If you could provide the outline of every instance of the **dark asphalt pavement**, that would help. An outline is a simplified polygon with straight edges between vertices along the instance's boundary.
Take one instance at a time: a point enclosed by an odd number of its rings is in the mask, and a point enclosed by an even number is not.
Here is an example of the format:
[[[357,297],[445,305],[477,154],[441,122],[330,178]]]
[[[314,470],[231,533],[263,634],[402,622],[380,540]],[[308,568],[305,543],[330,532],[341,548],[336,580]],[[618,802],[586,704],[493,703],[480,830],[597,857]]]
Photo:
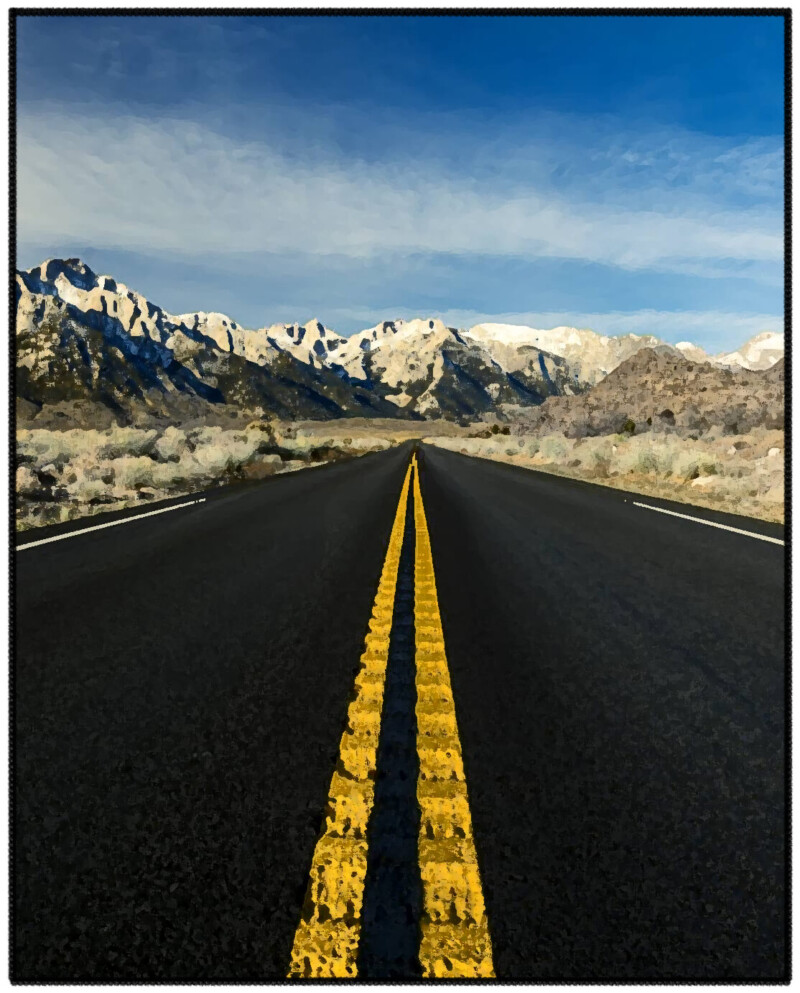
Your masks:
[[[500,979],[785,979],[784,808],[784,548],[633,507],[621,493],[423,447],[421,475],[497,974]],[[401,449],[276,478],[252,488],[221,491],[202,504],[17,553],[13,975],[16,980],[270,980],[285,975],[368,620],[411,445]],[[775,534],[781,529],[733,518],[735,525]]]
[[[498,975],[509,978],[732,978],[784,976],[784,549],[779,546],[634,507],[617,491],[426,448],[421,480],[429,521],[441,608]],[[775,529],[736,519],[736,524],[771,534]]]

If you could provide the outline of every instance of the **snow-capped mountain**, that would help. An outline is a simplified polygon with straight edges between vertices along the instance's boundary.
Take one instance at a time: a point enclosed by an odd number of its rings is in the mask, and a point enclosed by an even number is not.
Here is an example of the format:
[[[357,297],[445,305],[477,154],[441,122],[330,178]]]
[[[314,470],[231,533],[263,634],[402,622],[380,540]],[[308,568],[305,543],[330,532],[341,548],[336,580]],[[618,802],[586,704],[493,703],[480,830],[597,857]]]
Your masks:
[[[17,275],[17,395],[35,405],[90,399],[120,412],[135,405],[176,417],[191,403],[223,403],[264,410],[286,418],[333,417],[349,415],[474,417],[491,411],[499,404],[536,405],[548,396],[579,391],[583,386],[564,358],[536,349],[525,350],[525,361],[498,360],[482,342],[436,320],[388,321],[346,339],[315,319],[304,324],[275,324],[252,331],[223,314],[200,312],[172,315],[110,276],[98,275],[78,259],[53,259]]]
[[[719,365],[732,367],[736,366],[751,370],[767,370],[784,357],[784,334],[767,331],[756,335],[750,339],[736,351],[728,353],[722,353],[714,357],[713,361]]]
[[[453,415],[485,411],[500,403],[537,404],[547,397],[576,390],[575,378],[564,358],[538,352],[536,362],[518,363],[514,369],[495,358],[483,343],[436,319],[387,321],[353,336],[329,354],[328,361],[355,380],[381,385],[387,398],[405,410],[427,415],[443,413]]]
[[[177,416],[206,403],[224,403],[246,408],[259,408],[285,418],[321,418],[363,414],[393,417],[398,409],[373,390],[367,389],[322,364],[311,363],[296,354],[299,334],[247,330],[221,313],[198,313],[173,316],[109,276],[99,276],[78,259],[52,260],[17,274],[17,397],[39,407],[44,403],[90,400],[122,412],[134,405]],[[321,324],[306,330],[314,354],[314,342],[326,336]],[[293,339],[294,348],[286,345],[284,338]]]
[[[462,331],[434,318],[386,321],[346,339],[315,319],[303,324],[275,324],[251,331],[223,314],[201,312],[172,315],[110,276],[97,275],[78,259],[53,259],[17,275],[17,395],[35,405],[88,399],[120,412],[137,406],[174,417],[205,403],[229,404],[248,409],[258,407],[284,418],[315,418],[353,415],[474,418],[505,407],[537,406],[549,397],[583,393],[641,350],[656,348],[664,353],[730,368],[767,369],[783,354],[783,336],[766,332],[756,336],[737,351],[712,357],[687,341],[673,347],[650,335],[603,336],[586,329],[561,327],[545,330],[516,325],[484,323]]]
[[[586,385],[594,385],[640,349],[666,345],[659,339],[649,335],[641,336],[632,334],[616,337],[602,336],[590,330],[562,326],[546,330],[517,325],[487,323],[474,326],[465,335],[482,343],[496,359],[512,372],[517,372],[538,361],[538,355],[542,352],[565,359],[576,381]]]
[[[590,330],[562,326],[547,330],[515,325],[486,323],[478,325],[465,332],[465,336],[477,339],[487,346],[495,357],[513,371],[523,363],[526,348],[534,348],[565,358],[580,381],[594,385],[639,351],[648,348],[658,348],[697,362],[709,362],[714,365],[759,370],[768,369],[784,355],[784,335],[768,331],[757,334],[736,351],[711,355],[697,345],[687,341],[680,342],[673,346],[654,336],[630,334],[615,336],[604,336]]]
[[[277,347],[292,354],[297,358],[314,366],[321,367],[326,364],[327,354],[347,341],[315,319],[303,324],[275,324],[265,330],[266,339]]]
[[[711,357],[700,347],[688,341],[677,342],[675,347],[687,360],[695,362],[706,362],[711,361]]]

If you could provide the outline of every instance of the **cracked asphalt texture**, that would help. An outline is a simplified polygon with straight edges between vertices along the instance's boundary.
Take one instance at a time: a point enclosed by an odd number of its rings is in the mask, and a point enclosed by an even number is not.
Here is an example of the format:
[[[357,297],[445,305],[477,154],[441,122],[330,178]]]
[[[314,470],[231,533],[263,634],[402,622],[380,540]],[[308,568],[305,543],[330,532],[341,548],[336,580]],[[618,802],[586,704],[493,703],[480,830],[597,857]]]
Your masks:
[[[784,847],[784,548],[632,507],[625,494],[423,446],[421,475],[497,974],[502,979],[787,979]],[[13,976],[16,981],[263,980],[284,977],[372,603],[411,445],[396,450],[269,480],[257,487],[219,491],[201,505],[21,552],[17,557]],[[783,530],[749,521],[745,526],[774,535]]]

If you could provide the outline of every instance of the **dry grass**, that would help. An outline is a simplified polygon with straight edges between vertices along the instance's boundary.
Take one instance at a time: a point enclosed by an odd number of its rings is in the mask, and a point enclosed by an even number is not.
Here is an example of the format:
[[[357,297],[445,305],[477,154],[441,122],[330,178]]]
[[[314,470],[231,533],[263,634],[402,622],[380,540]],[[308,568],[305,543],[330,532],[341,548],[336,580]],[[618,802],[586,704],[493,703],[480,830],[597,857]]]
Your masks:
[[[598,483],[647,495],[658,496],[702,507],[778,522],[784,521],[784,432],[758,428],[746,435],[722,437],[712,432],[695,440],[671,435],[622,435],[570,440],[561,434],[538,437],[520,435],[457,439],[428,437],[425,442],[451,450]]]
[[[233,430],[217,426],[142,428],[112,426],[102,430],[73,429],[61,431],[43,429],[17,431],[17,528],[21,530],[198,491],[237,480],[256,479],[386,449],[396,442],[373,431],[330,431],[330,422],[319,422],[312,427],[257,420]]]
[[[198,491],[239,479],[256,479],[384,449],[417,437],[440,447],[646,494],[773,521],[784,521],[784,432],[758,428],[746,435],[723,437],[713,431],[694,440],[665,434],[620,435],[572,440],[560,434],[536,437],[514,427],[512,435],[494,434],[486,423],[465,428],[446,421],[406,421],[353,418],[334,421],[279,422],[257,419],[237,427],[197,424],[179,426],[109,427],[103,430],[19,430],[17,440],[17,528],[23,529]]]
[[[314,437],[327,437],[342,439],[349,437],[368,438],[377,437],[390,439],[396,443],[427,437],[467,437],[476,430],[474,426],[464,427],[444,419],[427,421],[380,418],[348,418],[330,421],[298,421],[293,427],[298,431]],[[288,430],[293,428],[287,425]]]

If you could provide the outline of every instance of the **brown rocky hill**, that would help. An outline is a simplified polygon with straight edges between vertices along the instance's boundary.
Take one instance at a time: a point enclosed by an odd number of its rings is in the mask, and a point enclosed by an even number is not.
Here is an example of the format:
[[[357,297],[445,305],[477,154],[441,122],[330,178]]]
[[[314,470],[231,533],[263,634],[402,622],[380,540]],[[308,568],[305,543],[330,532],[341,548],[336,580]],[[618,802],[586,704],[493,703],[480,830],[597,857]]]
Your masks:
[[[569,437],[578,437],[650,431],[696,437],[716,426],[725,434],[742,434],[758,426],[781,430],[784,425],[784,360],[765,371],[721,368],[706,362],[693,362],[676,356],[671,349],[647,348],[636,353],[585,394],[568,397],[551,397],[535,410],[505,412],[536,434],[562,433]]]

